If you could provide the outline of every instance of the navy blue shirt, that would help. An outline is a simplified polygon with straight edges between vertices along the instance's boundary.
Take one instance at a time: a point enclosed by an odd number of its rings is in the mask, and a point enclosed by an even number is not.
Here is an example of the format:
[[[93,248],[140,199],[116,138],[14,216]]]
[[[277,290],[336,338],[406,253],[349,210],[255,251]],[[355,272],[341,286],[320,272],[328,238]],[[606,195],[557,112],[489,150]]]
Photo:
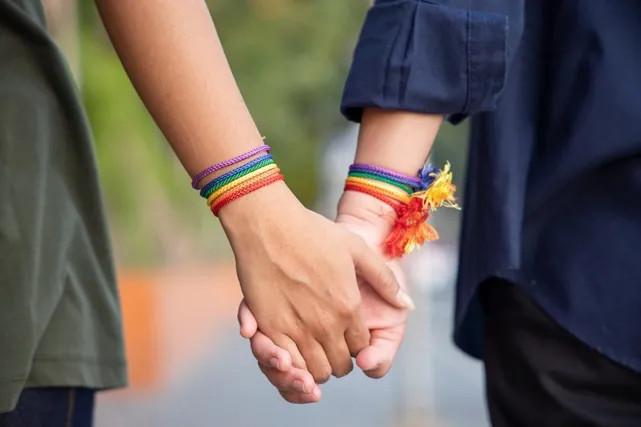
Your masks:
[[[641,3],[637,0],[561,0],[557,1],[525,0],[380,0],[369,10],[354,56],[342,103],[342,112],[350,119],[358,122],[363,108],[368,106],[448,115],[454,123],[471,115],[471,139],[465,197],[455,321],[455,341],[465,352],[482,358],[482,313],[476,295],[480,284],[492,277],[504,278],[521,287],[560,324],[591,347],[634,370],[641,371]]]

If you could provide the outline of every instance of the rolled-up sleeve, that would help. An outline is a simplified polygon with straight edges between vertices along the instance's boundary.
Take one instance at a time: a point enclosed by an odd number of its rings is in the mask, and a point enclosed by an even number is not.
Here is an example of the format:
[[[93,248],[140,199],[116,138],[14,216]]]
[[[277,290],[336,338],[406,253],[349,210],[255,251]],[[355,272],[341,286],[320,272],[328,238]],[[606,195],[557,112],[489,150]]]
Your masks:
[[[349,120],[360,121],[363,108],[369,107],[451,115],[455,117],[493,109],[506,80],[508,19],[506,14],[475,11],[426,0],[378,0],[368,13],[358,41],[342,98],[341,111]]]

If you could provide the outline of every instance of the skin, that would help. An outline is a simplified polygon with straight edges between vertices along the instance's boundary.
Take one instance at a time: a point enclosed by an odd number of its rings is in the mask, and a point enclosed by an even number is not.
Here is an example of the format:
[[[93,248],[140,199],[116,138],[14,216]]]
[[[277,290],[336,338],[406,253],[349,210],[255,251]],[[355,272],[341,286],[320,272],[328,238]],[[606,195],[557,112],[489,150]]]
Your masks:
[[[310,403],[320,400],[321,391],[310,373],[291,359],[289,353],[278,346],[258,330],[256,322],[246,305],[241,303],[238,316],[241,327],[241,335],[250,339],[252,351],[262,371],[285,399],[293,403]],[[358,287],[361,293],[364,321],[371,334],[369,345],[357,354],[356,365],[372,378],[380,378],[388,372],[403,337],[408,310],[395,308],[380,298],[366,282],[361,282]],[[386,211],[389,207],[366,195],[354,192],[347,192],[342,196],[341,205],[342,209],[336,221],[347,230],[362,237],[370,246],[381,254],[380,246],[393,221],[393,212],[387,212],[387,215],[379,216],[378,210]],[[387,264],[391,268],[402,287],[406,288],[406,281],[399,264],[398,260],[388,260]]]
[[[441,116],[372,109],[366,109],[362,119],[355,162],[375,164],[412,175],[424,164],[442,121]],[[260,331],[250,309],[241,301],[238,316],[242,336],[250,339],[252,350],[262,372],[286,400],[293,403],[313,403],[321,400],[321,391],[308,371],[291,359],[290,355],[267,337]],[[407,310],[392,306],[378,296],[367,281],[360,281],[364,321],[371,335],[370,344],[357,355],[356,362],[366,375],[375,378],[383,377],[390,369],[404,335]],[[393,225],[396,214],[390,206],[366,194],[348,191],[343,194],[339,203],[336,222],[363,238],[379,255],[383,257],[381,245]],[[398,261],[389,259],[387,263],[404,289],[406,282]]]
[[[342,377],[352,369],[351,355],[362,351],[371,339],[364,323],[357,278],[367,281],[389,303],[400,308],[411,304],[382,258],[368,247],[363,240],[303,207],[284,184],[280,182],[265,187],[227,205],[220,212],[220,219],[234,252],[240,284],[247,305],[254,314],[261,331],[278,346],[288,351],[296,364],[308,370],[316,382],[326,381],[331,374]],[[262,139],[237,87],[204,0],[96,0],[105,26],[135,88],[187,171],[192,176],[209,165],[235,156],[262,144]]]

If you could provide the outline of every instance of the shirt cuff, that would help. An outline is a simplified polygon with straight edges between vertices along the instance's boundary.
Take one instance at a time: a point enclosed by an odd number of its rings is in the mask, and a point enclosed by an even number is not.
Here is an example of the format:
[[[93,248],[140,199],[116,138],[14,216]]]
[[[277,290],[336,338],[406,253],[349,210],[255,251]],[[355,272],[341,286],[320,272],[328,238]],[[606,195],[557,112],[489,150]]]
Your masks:
[[[354,53],[354,57],[343,94],[341,111],[350,120],[359,122],[364,107],[371,107],[427,113],[453,115],[451,119],[456,122],[466,115],[495,108],[498,97],[505,83],[506,73],[507,15],[473,11],[440,5],[427,0],[380,0],[369,10]]]

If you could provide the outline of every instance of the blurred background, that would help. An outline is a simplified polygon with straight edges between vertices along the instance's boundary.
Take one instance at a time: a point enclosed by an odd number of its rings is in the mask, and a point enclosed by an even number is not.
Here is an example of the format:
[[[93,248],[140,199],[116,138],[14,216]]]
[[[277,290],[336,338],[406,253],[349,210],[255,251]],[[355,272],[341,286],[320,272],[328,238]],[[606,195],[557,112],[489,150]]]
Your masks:
[[[412,314],[404,344],[392,370],[383,380],[372,380],[357,372],[323,386],[323,402],[309,407],[286,404],[258,371],[247,342],[239,337],[234,313],[240,298],[231,252],[219,225],[190,186],[188,178],[137,97],[115,55],[91,0],[44,0],[50,29],[67,55],[82,94],[92,126],[117,261],[130,372],[130,388],[100,395],[95,418],[99,427],[168,426],[338,426],[402,427],[419,426],[486,426],[481,366],[454,348],[450,338],[460,212],[449,210],[433,218],[443,238],[404,260],[419,308]],[[357,129],[340,116],[338,106],[351,55],[369,2],[364,0],[215,0],[208,3],[244,97],[295,193],[306,205],[331,217],[354,151]],[[444,127],[432,156],[435,163],[451,160],[462,200],[467,131],[464,125]]]

